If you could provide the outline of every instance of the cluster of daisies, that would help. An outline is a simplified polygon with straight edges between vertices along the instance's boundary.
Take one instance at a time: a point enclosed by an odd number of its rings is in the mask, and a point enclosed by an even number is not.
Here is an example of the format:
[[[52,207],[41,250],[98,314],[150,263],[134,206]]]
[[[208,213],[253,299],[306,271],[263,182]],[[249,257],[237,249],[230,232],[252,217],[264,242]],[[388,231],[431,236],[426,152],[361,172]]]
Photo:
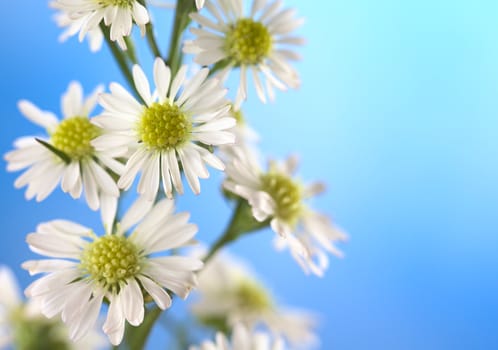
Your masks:
[[[242,120],[241,106],[248,96],[248,77],[252,78],[256,94],[262,102],[275,98],[275,89],[284,90],[299,86],[299,76],[290,63],[300,57],[290,48],[304,42],[292,32],[302,24],[293,10],[283,8],[282,1],[253,0],[248,13],[242,0],[196,0],[192,7],[190,31],[194,38],[185,42],[182,49],[202,68],[195,69],[182,65],[176,73],[159,57],[155,58],[152,69],[154,89],[141,66],[134,65],[131,71],[135,94],[119,83],[111,83],[107,91],[101,86],[86,96],[79,82],[71,82],[61,99],[62,119],[24,99],[18,103],[19,110],[29,120],[46,130],[46,135],[22,137],[15,141],[13,150],[5,155],[9,171],[25,170],[14,182],[16,188],[26,187],[25,198],[42,201],[58,187],[75,199],[83,197],[91,209],[100,210],[103,227],[99,232],[77,223],[60,219],[42,223],[26,237],[30,250],[47,258],[25,262],[22,268],[40,276],[24,292],[36,306],[36,321],[41,314],[51,319],[57,316],[64,324],[63,332],[74,341],[85,339],[93,332],[104,304],[108,305],[102,329],[113,345],[122,343],[126,323],[135,326],[142,324],[147,303],[152,301],[162,310],[171,307],[173,294],[185,299],[193,288],[198,287],[200,298],[191,311],[206,325],[216,323],[221,330],[233,330],[231,342],[220,332],[214,342],[207,341],[194,349],[283,349],[286,341],[291,344],[317,342],[313,333],[315,318],[305,313],[281,308],[255,277],[231,259],[215,257],[205,268],[199,254],[177,255],[180,248],[193,244],[198,227],[189,222],[189,213],[175,213],[174,197],[183,194],[187,185],[194,194],[201,194],[201,180],[209,177],[208,167],[225,172],[224,191],[250,205],[254,222],[267,223],[276,234],[275,244],[278,249],[287,249],[306,272],[322,276],[328,264],[328,252],[341,256],[334,244],[347,236],[334,226],[327,217],[312,210],[305,201],[325,190],[322,183],[303,184],[294,174],[298,163],[293,156],[281,163],[271,162],[265,170],[259,165],[254,144],[254,133]],[[50,5],[58,10],[56,21],[65,29],[62,40],[77,34],[80,40],[88,36],[92,52],[100,49],[105,33],[124,50],[135,23],[144,36],[151,17],[145,0],[53,0]],[[117,219],[117,207],[122,194],[136,184],[136,200],[121,218]],[[11,298],[0,305],[6,311],[0,317],[11,319],[21,311],[19,297]],[[232,102],[224,83],[231,71],[240,74],[238,87]],[[275,340],[253,329],[262,324],[279,336]],[[0,269],[0,279],[9,274]],[[0,342],[7,342],[12,336],[5,336]]]

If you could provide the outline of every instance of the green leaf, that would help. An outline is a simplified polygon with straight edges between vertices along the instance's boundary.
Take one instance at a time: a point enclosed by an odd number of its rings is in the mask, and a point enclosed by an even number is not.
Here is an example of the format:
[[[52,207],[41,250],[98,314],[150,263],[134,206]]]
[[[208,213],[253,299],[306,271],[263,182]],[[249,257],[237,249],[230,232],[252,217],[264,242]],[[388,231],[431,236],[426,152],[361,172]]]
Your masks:
[[[35,138],[35,140],[45,147],[50,151],[56,155],[60,158],[67,164],[71,163],[71,159],[67,154],[60,150],[56,148],[52,145],[45,141],[38,138]]]

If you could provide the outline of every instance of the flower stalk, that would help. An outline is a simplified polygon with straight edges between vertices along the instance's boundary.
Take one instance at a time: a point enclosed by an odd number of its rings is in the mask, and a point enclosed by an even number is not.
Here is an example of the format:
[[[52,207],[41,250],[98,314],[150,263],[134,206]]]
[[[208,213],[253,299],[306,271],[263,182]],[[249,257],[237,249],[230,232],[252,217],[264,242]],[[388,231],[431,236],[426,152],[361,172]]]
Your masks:
[[[223,234],[215,241],[210,250],[203,260],[205,264],[222,248],[238,239],[242,235],[262,229],[269,225],[269,221],[258,222],[252,215],[251,208],[247,201],[239,197],[231,218],[230,222]]]
[[[179,69],[182,61],[181,42],[181,38],[184,31],[187,27],[191,21],[188,15],[195,9],[195,4],[193,0],[178,0],[176,6],[173,25],[173,29],[172,29],[168,54],[166,61],[171,70],[171,71],[174,76]]]
[[[151,21],[149,21],[146,25],[146,37],[147,41],[152,53],[153,53],[154,57],[161,57],[161,55],[160,50],[155,37],[153,25]],[[140,5],[141,3],[147,10],[147,5],[145,0],[139,0]]]
[[[133,91],[136,97],[141,98],[136,88],[133,80],[133,76],[130,68],[127,62],[126,56],[115,42],[110,39],[110,29],[102,23],[100,23],[100,28],[104,35],[105,40],[108,45],[111,52],[117,64],[128,84]]]
[[[156,306],[154,306],[146,310],[143,323],[138,327],[128,326],[125,333],[125,341],[128,345],[127,348],[131,350],[137,350],[144,349],[150,334],[156,322],[162,314],[162,310]],[[117,350],[120,347],[116,347]]]

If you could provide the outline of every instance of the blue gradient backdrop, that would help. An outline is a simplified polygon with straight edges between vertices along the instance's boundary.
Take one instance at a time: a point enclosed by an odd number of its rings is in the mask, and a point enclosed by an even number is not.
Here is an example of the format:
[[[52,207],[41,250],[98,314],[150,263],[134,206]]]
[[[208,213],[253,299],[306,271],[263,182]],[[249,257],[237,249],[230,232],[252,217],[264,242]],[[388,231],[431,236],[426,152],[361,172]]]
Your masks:
[[[324,179],[330,190],[314,202],[315,207],[332,215],[352,238],[343,246],[345,259],[333,259],[324,279],[304,275],[287,254],[274,252],[270,243],[273,234],[266,231],[241,240],[230,249],[250,261],[283,303],[312,309],[322,313],[321,337],[323,349],[498,349],[498,2],[489,0],[431,1],[368,0],[288,1],[308,21],[300,31],[309,42],[301,51],[305,59],[297,65],[304,81],[300,90],[278,94],[276,102],[264,107],[254,98],[246,105],[246,115],[263,137],[262,148],[268,154],[281,158],[294,151],[302,156],[301,176],[305,179]],[[59,34],[46,1],[5,1],[0,29],[2,35],[0,77],[1,154],[9,150],[15,137],[42,132],[19,114],[15,102],[25,97],[44,109],[59,112],[59,98],[70,80],[81,80],[87,92],[97,84],[123,80],[106,48],[96,55],[73,39],[62,45],[55,40]],[[24,287],[31,279],[18,265],[32,256],[24,242],[26,234],[33,231],[38,223],[61,216],[99,228],[98,215],[57,191],[41,204],[24,201],[23,192],[12,187],[17,175],[0,171],[1,196],[0,209],[2,225],[0,263],[13,267]],[[230,209],[217,194],[220,178],[213,170],[212,180],[202,182],[203,194],[198,197],[187,195],[179,200],[179,208],[192,211],[192,220],[200,225],[199,239],[210,243],[224,226]],[[163,50],[171,17],[164,12],[155,15]],[[151,348],[168,348],[159,335]],[[148,60],[144,70],[152,71]]]

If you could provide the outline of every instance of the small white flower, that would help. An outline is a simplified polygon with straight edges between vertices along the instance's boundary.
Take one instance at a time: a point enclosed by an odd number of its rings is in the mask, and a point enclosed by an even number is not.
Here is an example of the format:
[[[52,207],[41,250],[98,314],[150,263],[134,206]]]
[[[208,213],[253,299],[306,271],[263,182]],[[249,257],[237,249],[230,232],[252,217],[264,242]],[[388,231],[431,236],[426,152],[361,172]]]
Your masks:
[[[270,335],[262,332],[255,332],[251,333],[243,326],[239,324],[234,327],[231,340],[230,342],[223,333],[217,333],[215,342],[209,341],[205,341],[199,346],[191,346],[188,350],[282,350],[286,349],[283,339],[277,338],[273,340]]]
[[[279,234],[277,241],[277,247],[281,248],[288,247],[292,255],[301,266],[307,274],[311,272],[321,277],[328,266],[328,258],[324,250],[339,256],[343,256],[341,252],[334,246],[332,242],[345,240],[347,236],[337,228],[333,226],[326,216],[312,211],[303,201],[324,191],[324,185],[320,183],[313,183],[309,185],[304,185],[292,177],[297,167],[297,160],[292,156],[282,164],[270,161],[269,170],[265,172],[260,168],[255,156],[250,149],[237,147],[233,152],[233,160],[227,163],[227,178],[224,183],[224,187],[228,190],[247,200],[251,207],[254,218],[259,221],[270,220],[270,225],[273,231]]]
[[[66,41],[68,38],[73,36],[77,34],[85,23],[85,19],[81,18],[73,20],[66,12],[60,11],[54,17],[56,22],[59,27],[65,28],[59,37],[59,41],[62,42]],[[89,30],[87,36],[91,52],[96,52],[101,49],[104,38],[102,31],[98,26],[93,29]]]
[[[79,37],[80,41],[84,38],[87,33],[98,28],[101,21],[103,20],[106,26],[110,26],[110,40],[117,41],[122,49],[126,49],[126,45],[124,37],[130,35],[132,28],[133,20],[140,28],[143,35],[145,32],[145,26],[149,21],[149,15],[147,9],[136,0],[55,0],[50,4],[55,8],[59,9],[63,12],[67,13],[70,19],[76,22],[82,22],[79,26]]]
[[[60,320],[47,319],[41,312],[39,303],[35,300],[30,300],[26,303],[22,301],[18,284],[11,270],[4,266],[0,266],[0,285],[2,289],[0,295],[0,349],[13,348],[29,349],[38,348],[38,343],[43,342],[43,347],[49,349],[54,348],[60,348],[80,350],[94,349],[99,348],[104,345],[103,338],[93,327],[90,331],[81,341],[75,342],[70,341],[67,328]],[[44,339],[40,339],[41,335]]]
[[[28,235],[27,241],[32,251],[51,258],[43,260],[26,261],[22,266],[32,274],[45,274],[26,289],[26,295],[40,300],[43,314],[50,318],[60,313],[62,320],[68,325],[71,339],[76,340],[84,336],[96,321],[104,298],[109,301],[109,307],[103,329],[113,345],[121,343],[125,327],[125,320],[136,327],[142,323],[144,315],[144,292],[151,296],[159,308],[165,309],[171,306],[171,298],[166,289],[183,298],[187,297],[192,287],[196,285],[196,279],[193,271],[200,269],[204,263],[195,258],[163,254],[168,250],[178,248],[189,242],[197,231],[197,225],[188,223],[189,213],[173,214],[174,205],[172,200],[164,199],[156,204],[143,198],[139,198],[116,226],[116,230],[111,232],[113,213],[107,218],[105,235],[98,236],[90,229],[73,222],[62,220],[56,220],[41,224],[37,228],[37,232]],[[124,233],[134,227],[130,235]]]
[[[244,5],[243,0],[233,0],[229,1],[220,0],[207,2],[205,6],[210,14],[209,18],[196,12],[190,15],[202,28],[191,28],[192,33],[197,36],[194,40],[185,42],[184,52],[195,54],[194,61],[202,65],[216,64],[226,66],[219,74],[224,78],[233,68],[240,68],[240,82],[237,92],[236,103],[247,98],[247,75],[251,74],[257,94],[261,101],[266,102],[267,94],[272,101],[274,97],[274,87],[285,91],[287,87],[296,88],[300,85],[299,76],[289,62],[300,58],[299,55],[289,49],[292,45],[300,45],[304,43],[303,39],[292,35],[291,32],[300,26],[303,21],[294,17],[295,11],[291,9],[281,9],[282,1],[254,0],[249,17],[244,15]]]
[[[197,292],[200,298],[197,302],[192,305],[192,311],[199,320],[207,325],[217,328],[230,328],[239,323],[251,328],[264,325],[274,334],[285,337],[292,345],[309,347],[317,343],[317,338],[313,331],[317,322],[316,317],[307,312],[288,308],[278,305],[266,287],[257,279],[252,271],[245,264],[226,254],[218,254],[211,260],[199,274],[199,281]]]
[[[205,178],[209,176],[205,163],[219,170],[224,170],[224,164],[213,154],[202,146],[207,145],[217,146],[234,142],[234,135],[226,130],[235,125],[235,119],[226,116],[230,107],[225,97],[226,91],[216,79],[207,79],[208,69],[201,69],[185,84],[186,66],[181,67],[177,75],[173,78],[169,69],[159,57],[154,61],[154,81],[157,89],[151,94],[149,83],[142,69],[137,64],[132,68],[135,85],[145,105],[135,100],[121,85],[113,82],[110,86],[111,93],[101,95],[100,103],[105,110],[101,116],[95,117],[94,122],[109,132],[97,138],[91,143],[98,149],[121,149],[132,153],[127,162],[125,169],[118,182],[120,188],[129,189],[138,173],[142,172],[137,191],[151,200],[155,199],[161,178],[165,193],[170,199],[173,195],[173,186],[181,195],[183,191],[179,160],[188,183],[195,194],[200,193],[199,178]]]
[[[107,208],[115,206],[119,195],[119,190],[115,182],[105,169],[106,167],[118,174],[123,170],[124,166],[113,158],[115,154],[105,150],[97,152],[89,142],[101,133],[101,129],[90,122],[88,115],[94,108],[101,88],[97,88],[88,98],[84,99],[81,85],[76,82],[71,82],[67,91],[62,97],[61,102],[64,119],[59,121],[55,115],[50,112],[40,110],[30,102],[25,100],[20,101],[18,105],[22,114],[31,121],[46,129],[50,138],[37,137],[65,154],[68,159],[64,160],[39,142],[33,136],[20,138],[14,144],[16,149],[6,154],[4,158],[8,161],[7,170],[14,171],[28,168],[14,183],[16,189],[28,185],[25,196],[29,199],[36,197],[36,201],[42,201],[55,189],[60,182],[62,190],[75,198],[79,198],[84,190],[86,200],[90,208],[95,210],[102,206]]]

